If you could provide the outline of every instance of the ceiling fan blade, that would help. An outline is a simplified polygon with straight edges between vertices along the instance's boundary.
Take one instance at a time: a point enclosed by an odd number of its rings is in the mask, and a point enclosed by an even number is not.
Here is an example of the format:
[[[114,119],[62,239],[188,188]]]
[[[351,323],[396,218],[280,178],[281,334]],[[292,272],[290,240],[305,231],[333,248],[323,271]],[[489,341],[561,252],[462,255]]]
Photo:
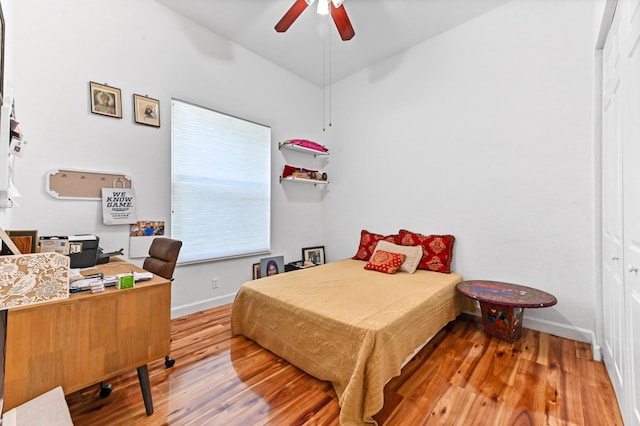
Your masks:
[[[296,0],[295,2],[276,25],[275,28],[277,32],[285,32],[293,23],[306,8],[307,8],[308,4],[306,0]]]
[[[354,37],[355,33],[347,14],[345,7],[342,5],[339,7],[335,7],[332,1],[329,1],[331,15],[339,33],[343,41],[349,40]]]

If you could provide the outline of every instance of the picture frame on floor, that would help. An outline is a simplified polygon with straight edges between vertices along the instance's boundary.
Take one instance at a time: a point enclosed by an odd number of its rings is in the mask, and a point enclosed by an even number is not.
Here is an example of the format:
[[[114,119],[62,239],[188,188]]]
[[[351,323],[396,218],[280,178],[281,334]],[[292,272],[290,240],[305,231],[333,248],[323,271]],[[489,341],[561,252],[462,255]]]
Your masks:
[[[316,265],[325,264],[325,253],[324,246],[319,246],[313,247],[302,248],[302,258],[303,262],[310,262]]]
[[[285,272],[284,267],[284,256],[274,256],[272,257],[262,258],[260,261],[260,277],[263,278],[272,275],[280,274]]]
[[[253,264],[253,280],[255,280],[261,278],[260,273],[260,264],[259,262]]]

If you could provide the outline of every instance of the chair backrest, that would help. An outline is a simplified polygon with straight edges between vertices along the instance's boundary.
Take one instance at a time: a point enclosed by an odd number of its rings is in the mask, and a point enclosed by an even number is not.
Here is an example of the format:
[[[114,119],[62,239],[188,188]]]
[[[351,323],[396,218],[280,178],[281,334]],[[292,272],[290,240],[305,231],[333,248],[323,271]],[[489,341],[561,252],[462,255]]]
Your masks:
[[[173,274],[177,261],[180,250],[182,245],[181,241],[167,238],[155,237],[151,245],[149,251],[149,256],[144,260],[143,269],[170,280],[173,278]]]

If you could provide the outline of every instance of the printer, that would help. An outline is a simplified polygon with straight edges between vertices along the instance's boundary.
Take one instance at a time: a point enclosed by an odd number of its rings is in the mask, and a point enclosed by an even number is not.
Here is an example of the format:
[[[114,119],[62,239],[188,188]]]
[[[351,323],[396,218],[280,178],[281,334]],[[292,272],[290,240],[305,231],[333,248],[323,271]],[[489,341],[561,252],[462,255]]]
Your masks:
[[[95,266],[98,255],[99,237],[95,235],[85,234],[73,235],[68,236],[70,264],[70,268],[86,268]]]

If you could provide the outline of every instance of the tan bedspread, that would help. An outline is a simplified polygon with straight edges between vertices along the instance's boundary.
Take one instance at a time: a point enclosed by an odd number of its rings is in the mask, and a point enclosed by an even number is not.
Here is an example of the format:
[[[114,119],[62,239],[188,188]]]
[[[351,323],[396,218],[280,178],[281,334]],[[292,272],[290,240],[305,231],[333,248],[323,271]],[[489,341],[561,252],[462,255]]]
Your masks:
[[[237,295],[233,306],[231,324],[233,335],[242,334],[318,379],[332,382],[341,406],[340,421],[342,425],[374,423],[373,417],[384,405],[384,386],[392,378],[400,374],[401,367],[405,359],[460,313],[461,299],[454,286],[463,279],[456,273],[447,274],[418,270],[415,274],[399,273],[391,275],[364,269],[365,261],[346,259],[336,262],[248,282],[243,285]]]

